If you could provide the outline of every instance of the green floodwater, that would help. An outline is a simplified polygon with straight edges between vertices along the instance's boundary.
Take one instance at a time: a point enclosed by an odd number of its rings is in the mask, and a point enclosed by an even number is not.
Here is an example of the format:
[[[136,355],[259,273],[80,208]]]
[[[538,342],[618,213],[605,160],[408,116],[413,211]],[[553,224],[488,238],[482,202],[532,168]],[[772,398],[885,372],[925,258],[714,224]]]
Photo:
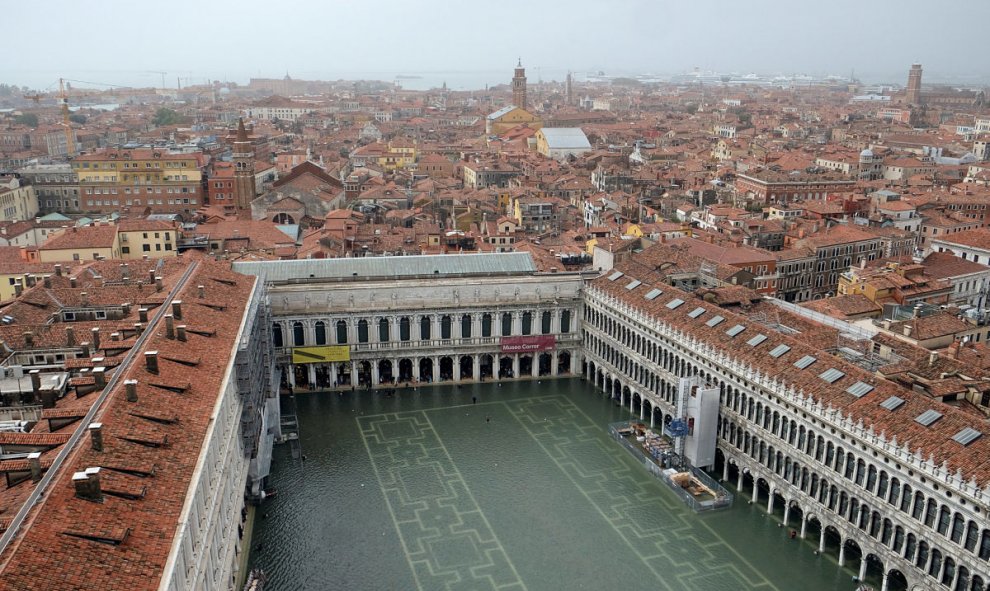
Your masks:
[[[379,392],[305,393],[283,402],[297,407],[303,459],[293,459],[288,444],[276,448],[270,486],[279,492],[259,508],[253,534],[251,566],[266,571],[268,590],[593,590],[853,590],[852,572],[838,567],[833,557],[814,555],[813,541],[792,540],[762,506],[748,505],[749,494],[737,495],[733,508],[700,516],[689,510],[607,433],[607,424],[631,416],[580,379],[562,379],[400,390],[390,398]]]

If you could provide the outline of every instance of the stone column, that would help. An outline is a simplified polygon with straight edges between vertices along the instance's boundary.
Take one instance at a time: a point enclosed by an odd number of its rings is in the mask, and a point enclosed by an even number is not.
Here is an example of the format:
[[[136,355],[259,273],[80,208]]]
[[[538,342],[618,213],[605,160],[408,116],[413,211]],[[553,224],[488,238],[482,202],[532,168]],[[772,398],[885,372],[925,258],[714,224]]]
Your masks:
[[[472,357],[472,378],[474,381],[478,381],[480,377],[480,355],[475,353]]]
[[[530,376],[535,378],[539,377],[539,360],[541,352],[537,351],[532,356],[531,372]]]
[[[350,363],[351,363],[351,385],[355,388],[358,384],[358,376],[357,363],[353,359]]]
[[[742,466],[738,466],[737,487],[737,494],[741,494],[743,490],[744,482],[744,470]]]
[[[412,363],[412,372],[414,382],[419,382],[421,377],[420,372],[420,357],[414,357],[411,359]]]
[[[334,387],[338,386],[338,362],[332,362],[330,365],[330,371],[329,378]]]
[[[752,504],[759,504],[759,496],[758,479],[755,473],[753,475],[753,487]]]
[[[295,382],[295,364],[289,364],[287,371],[288,375],[287,376],[290,387],[295,388],[296,383]]]
[[[639,418],[641,422],[644,419],[645,415],[645,409],[646,405],[641,395],[640,414]]]
[[[311,389],[315,388],[316,377],[315,364],[307,364],[307,375],[309,384]]]
[[[883,574],[882,578],[881,591],[888,591],[888,573],[886,570]],[[956,579],[958,578],[958,567],[956,573],[956,575],[950,588],[951,589],[955,589],[957,583]]]
[[[860,561],[860,566],[858,576],[858,581],[863,581],[866,575],[867,565],[866,554],[862,554]]]
[[[512,355],[512,369],[514,378],[519,378],[520,357],[518,353]]]
[[[825,549],[826,535],[826,529],[824,524],[822,521],[821,526],[819,545],[818,549],[819,553],[824,553]]]
[[[378,360],[371,360],[371,382],[372,386],[380,385],[380,380]]]
[[[938,573],[936,580],[940,582],[943,580],[944,575],[946,566],[946,562],[945,560],[946,556],[943,556]],[[954,587],[950,585],[950,589],[954,589]],[[956,572],[958,572],[958,568],[957,566]]]
[[[806,537],[806,531],[808,520],[806,516],[802,514],[801,526],[800,531],[800,537],[805,540]]]
[[[771,486],[769,497],[767,511],[768,515],[773,513],[774,499],[774,494],[775,490]]]
[[[838,564],[840,567],[845,565],[845,543],[841,543],[838,558]]]
[[[551,358],[551,371],[550,376],[556,376],[559,374],[558,367],[559,362],[558,355],[559,351],[555,350],[550,352]]]
[[[634,412],[634,395],[633,397],[634,392],[630,389],[629,398],[629,410],[631,414]]]
[[[511,322],[512,330],[511,329],[512,335],[522,335],[522,312],[517,310],[512,312],[512,324]]]
[[[440,356],[435,356],[432,358],[433,364],[433,373],[432,382],[437,384],[440,380]]]
[[[790,502],[785,499],[785,507],[784,511],[783,522],[784,526],[789,526],[789,516],[791,508]]]
[[[860,504],[860,514],[858,517],[855,525],[856,525],[857,529],[863,521],[864,513],[868,513],[868,507],[864,504]]]

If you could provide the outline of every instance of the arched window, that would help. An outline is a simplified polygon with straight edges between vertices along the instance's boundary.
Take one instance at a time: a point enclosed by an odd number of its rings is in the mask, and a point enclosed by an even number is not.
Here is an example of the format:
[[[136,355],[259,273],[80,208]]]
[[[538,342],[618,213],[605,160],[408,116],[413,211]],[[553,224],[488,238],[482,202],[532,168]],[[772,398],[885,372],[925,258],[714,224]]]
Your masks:
[[[523,335],[528,335],[532,334],[532,313],[528,311],[522,313],[521,324],[521,331]]]
[[[541,318],[541,334],[549,334],[551,331],[552,315],[550,311],[543,311]]]
[[[304,328],[302,322],[295,322],[293,325],[293,342],[294,346],[304,346]]]
[[[463,314],[461,321],[461,338],[472,338],[472,317],[468,314]]]
[[[365,318],[358,321],[358,343],[369,343],[369,329],[368,322]]]
[[[441,339],[450,339],[452,334],[452,318],[448,315],[444,315],[441,319]]]
[[[493,322],[492,315],[488,313],[482,314],[481,330],[482,332],[481,337],[492,337],[492,326]]]
[[[950,538],[954,543],[961,543],[965,528],[965,522],[963,518],[960,514],[956,513],[953,517]]]
[[[339,320],[336,324],[336,344],[346,344],[348,340],[347,335],[347,323],[343,320]]]
[[[390,327],[389,322],[387,318],[381,318],[378,323],[379,335],[379,342],[388,342],[390,339]]]
[[[400,318],[399,324],[400,340],[403,341],[409,341],[411,337],[410,334],[410,318],[405,316]]]
[[[423,316],[420,323],[421,340],[427,340],[431,339],[431,318],[428,316]]]
[[[560,333],[569,333],[571,330],[570,323],[571,325],[571,310],[566,310],[561,311],[560,326]]]
[[[317,321],[315,324],[315,345],[327,345],[327,335],[326,326],[325,322],[321,321]]]
[[[272,330],[273,346],[279,348],[284,346],[283,341],[282,327],[280,323],[273,323]]]
[[[503,313],[502,316],[501,336],[510,336],[512,327],[512,317],[510,313]]]

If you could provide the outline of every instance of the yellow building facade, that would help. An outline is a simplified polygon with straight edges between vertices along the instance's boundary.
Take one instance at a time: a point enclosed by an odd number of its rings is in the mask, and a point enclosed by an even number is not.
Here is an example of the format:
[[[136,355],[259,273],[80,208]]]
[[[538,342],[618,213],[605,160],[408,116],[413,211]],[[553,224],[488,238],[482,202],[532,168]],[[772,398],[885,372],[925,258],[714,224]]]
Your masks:
[[[80,192],[80,210],[97,212],[112,212],[126,209],[157,212],[178,213],[195,210],[204,205],[202,183],[203,154],[171,153],[163,150],[149,149],[107,150],[79,156],[73,159],[72,168],[79,178]]]
[[[500,135],[512,128],[522,125],[538,130],[542,127],[542,122],[540,118],[533,114],[521,108],[514,106],[509,106],[498,110],[487,116],[486,121],[486,133],[490,135]]]

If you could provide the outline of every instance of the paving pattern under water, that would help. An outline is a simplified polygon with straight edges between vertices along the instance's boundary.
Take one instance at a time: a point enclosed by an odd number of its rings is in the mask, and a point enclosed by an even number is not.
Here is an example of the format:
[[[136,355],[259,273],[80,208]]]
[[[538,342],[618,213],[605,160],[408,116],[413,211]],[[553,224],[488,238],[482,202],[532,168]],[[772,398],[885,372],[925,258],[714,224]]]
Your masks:
[[[530,591],[566,589],[681,590],[854,590],[850,571],[838,567],[833,558],[814,555],[811,541],[792,540],[765,508],[746,504],[748,494],[739,495],[733,508],[702,516],[694,513],[607,434],[607,424],[630,416],[582,380],[568,379],[401,390],[389,398],[380,392],[300,394],[296,396],[303,459],[293,460],[287,445],[276,449],[271,485],[280,493],[258,510],[250,565],[266,570],[269,590],[471,590]]]

